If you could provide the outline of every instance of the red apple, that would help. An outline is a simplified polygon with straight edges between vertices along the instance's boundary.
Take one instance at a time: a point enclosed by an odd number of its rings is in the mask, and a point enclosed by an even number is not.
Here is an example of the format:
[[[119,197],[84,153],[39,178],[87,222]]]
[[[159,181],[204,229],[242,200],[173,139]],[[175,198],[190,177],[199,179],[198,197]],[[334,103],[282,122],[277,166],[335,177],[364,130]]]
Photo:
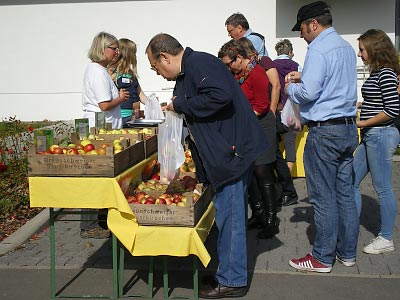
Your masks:
[[[150,196],[149,197],[148,196],[144,202],[144,204],[155,204],[155,198]]]
[[[60,145],[52,145],[51,147],[50,145],[49,152],[52,154],[56,154],[54,153],[55,149],[56,149],[60,148],[62,152],[62,149],[58,146]]]
[[[127,199],[128,203],[132,203],[136,201],[136,198],[133,196],[128,196]]]
[[[56,155],[60,154],[64,154],[63,149],[60,147],[56,148],[54,148],[52,154],[58,154]]]
[[[156,180],[160,180],[160,175],[159,174],[155,174],[153,175],[152,175],[151,179]]]
[[[159,198],[156,200],[156,204],[166,204],[166,200],[163,198]]]
[[[94,145],[92,144],[87,144],[83,149],[86,153],[91,151],[95,149]]]
[[[66,154],[69,155],[76,155],[78,154],[78,150],[75,148],[70,148],[68,149]]]
[[[146,195],[143,191],[143,193],[141,192],[136,194],[136,198],[139,202],[140,201],[145,198],[145,194]]]
[[[84,146],[80,144],[78,144],[78,146],[77,144],[75,148],[78,150],[83,150],[84,148]]]

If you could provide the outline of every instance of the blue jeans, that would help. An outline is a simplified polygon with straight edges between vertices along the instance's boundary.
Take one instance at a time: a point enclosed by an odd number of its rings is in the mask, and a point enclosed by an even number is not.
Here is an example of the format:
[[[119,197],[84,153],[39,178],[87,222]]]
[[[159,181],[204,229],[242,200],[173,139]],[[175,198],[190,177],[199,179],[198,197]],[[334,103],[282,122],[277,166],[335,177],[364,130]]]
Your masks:
[[[246,233],[247,211],[247,187],[252,174],[252,166],[238,179],[225,185],[217,190],[214,199],[214,204],[216,211],[215,221],[219,232],[217,244],[217,249],[219,264],[215,279],[223,285],[233,287],[241,287],[247,285],[247,256]]]
[[[358,143],[357,129],[355,124],[342,124],[344,125],[318,126],[309,128],[304,153],[304,164],[309,200],[314,209],[315,237],[312,254],[318,261],[327,266],[332,266],[336,254],[345,260],[355,261],[359,226],[359,219],[354,198],[353,178],[352,173],[353,153]]]
[[[397,207],[395,196],[392,187],[392,164],[393,154],[400,140],[398,129],[394,127],[374,128],[370,128],[362,130],[362,140],[355,153],[353,166],[354,172],[355,197],[358,213],[361,213],[362,200],[359,186],[369,171],[372,178],[372,184],[378,196],[380,204],[381,226],[380,234],[385,238],[391,240],[395,223]]]

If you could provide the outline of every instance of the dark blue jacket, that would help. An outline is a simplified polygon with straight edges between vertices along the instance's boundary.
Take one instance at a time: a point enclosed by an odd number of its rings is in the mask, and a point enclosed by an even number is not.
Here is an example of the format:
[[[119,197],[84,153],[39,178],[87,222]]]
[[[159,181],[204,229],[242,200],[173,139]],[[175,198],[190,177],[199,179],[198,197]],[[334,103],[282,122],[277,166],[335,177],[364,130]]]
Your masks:
[[[177,113],[183,113],[189,130],[193,138],[208,178],[215,189],[240,177],[253,163],[260,154],[264,151],[268,144],[263,131],[256,116],[243,93],[239,85],[225,65],[217,58],[211,54],[195,51],[186,47],[181,64],[181,71],[176,80],[174,91],[174,108]]]
[[[137,78],[132,79],[132,75],[124,74],[119,74],[117,80],[116,85],[119,91],[122,88],[128,91],[129,93],[129,100],[125,101],[120,104],[121,109],[128,109],[132,110],[132,104],[139,101],[138,86],[139,84]]]

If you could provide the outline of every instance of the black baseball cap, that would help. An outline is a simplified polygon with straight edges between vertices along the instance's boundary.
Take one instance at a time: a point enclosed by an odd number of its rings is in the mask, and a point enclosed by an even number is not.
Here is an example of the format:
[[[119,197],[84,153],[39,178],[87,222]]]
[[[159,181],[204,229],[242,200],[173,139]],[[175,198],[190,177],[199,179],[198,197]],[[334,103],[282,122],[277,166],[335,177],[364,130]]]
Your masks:
[[[302,22],[308,19],[328,13],[330,13],[329,7],[328,6],[325,2],[321,1],[317,1],[303,6],[300,8],[297,14],[297,22],[292,29],[292,31],[300,31],[300,26]]]

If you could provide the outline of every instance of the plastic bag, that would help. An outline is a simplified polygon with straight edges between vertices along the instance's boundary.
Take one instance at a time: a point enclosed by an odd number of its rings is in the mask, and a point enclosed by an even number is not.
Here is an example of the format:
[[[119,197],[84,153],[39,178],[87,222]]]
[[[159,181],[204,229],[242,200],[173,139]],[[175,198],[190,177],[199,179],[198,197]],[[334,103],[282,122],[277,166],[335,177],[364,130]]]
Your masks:
[[[299,105],[295,103],[294,103],[292,99],[288,97],[284,106],[281,112],[281,121],[283,124],[289,128],[289,130],[300,132],[302,130],[301,119],[299,109]]]
[[[182,141],[183,115],[178,114],[167,110],[165,117],[165,122],[159,125],[158,138],[158,160],[160,164],[160,182],[164,184],[169,184],[176,176],[180,167],[184,162],[185,159]]]
[[[166,119],[165,118],[165,117],[160,104],[155,94],[153,92],[147,99],[145,105],[144,111],[145,119],[154,120]]]

